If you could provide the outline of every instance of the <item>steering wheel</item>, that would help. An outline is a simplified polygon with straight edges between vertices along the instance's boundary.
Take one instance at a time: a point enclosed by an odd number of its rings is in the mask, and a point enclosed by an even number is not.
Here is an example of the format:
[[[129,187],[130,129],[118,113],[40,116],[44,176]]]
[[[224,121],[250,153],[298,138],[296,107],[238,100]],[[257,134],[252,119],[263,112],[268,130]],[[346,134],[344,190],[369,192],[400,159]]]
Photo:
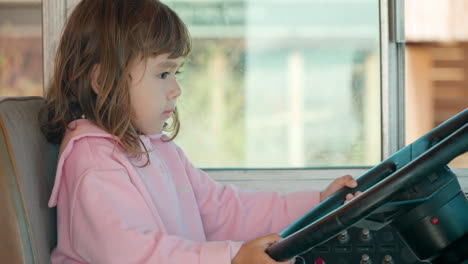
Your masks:
[[[456,157],[468,151],[468,108],[466,110],[437,127],[410,145],[405,147],[364,174],[357,178],[358,186],[352,189],[346,187],[340,190],[290,225],[280,233],[283,240],[267,248],[266,253],[277,261],[285,261],[306,252],[314,247],[319,245],[334,237],[344,230],[354,225],[375,213],[380,208],[420,182],[429,175],[442,168]],[[463,246],[467,246],[468,236],[468,223],[458,223],[462,225],[461,232],[452,240],[463,241]],[[344,204],[346,194],[355,192],[362,191],[361,195]],[[468,214],[468,207],[461,210],[465,218]],[[430,254],[438,254],[441,252],[433,252]],[[443,248],[439,251],[447,250]],[[432,260],[435,256],[430,256]]]

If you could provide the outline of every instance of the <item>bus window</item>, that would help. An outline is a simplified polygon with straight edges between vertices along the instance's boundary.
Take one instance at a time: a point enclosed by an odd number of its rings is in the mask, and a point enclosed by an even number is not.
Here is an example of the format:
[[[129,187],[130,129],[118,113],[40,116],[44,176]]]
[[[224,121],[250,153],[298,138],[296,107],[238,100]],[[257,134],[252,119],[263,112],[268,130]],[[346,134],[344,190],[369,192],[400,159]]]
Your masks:
[[[43,95],[43,87],[42,40],[42,32],[41,28],[42,22],[41,0],[31,1],[16,1],[0,1],[0,96],[20,96]]]

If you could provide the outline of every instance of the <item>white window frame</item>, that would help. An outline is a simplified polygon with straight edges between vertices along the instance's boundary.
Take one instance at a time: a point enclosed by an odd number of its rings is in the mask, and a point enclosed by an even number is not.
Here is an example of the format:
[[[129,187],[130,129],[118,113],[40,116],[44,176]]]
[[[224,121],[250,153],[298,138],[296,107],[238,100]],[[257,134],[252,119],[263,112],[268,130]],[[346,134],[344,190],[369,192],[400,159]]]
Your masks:
[[[404,51],[405,47],[404,32],[404,0],[379,0],[380,23],[381,79],[381,102],[382,160],[386,159],[405,145],[405,62]],[[328,185],[334,178],[348,174],[358,177],[371,167],[344,167],[342,168],[315,168],[293,169],[206,169],[207,173],[216,180],[225,183],[232,183],[241,187],[259,190],[277,190],[286,192],[295,190],[315,188],[322,189]],[[46,89],[48,80],[53,68],[53,60],[57,46],[58,40],[67,16],[79,0],[42,0],[43,17],[44,80],[44,89]],[[458,176],[463,189],[468,192],[468,169],[453,169]]]

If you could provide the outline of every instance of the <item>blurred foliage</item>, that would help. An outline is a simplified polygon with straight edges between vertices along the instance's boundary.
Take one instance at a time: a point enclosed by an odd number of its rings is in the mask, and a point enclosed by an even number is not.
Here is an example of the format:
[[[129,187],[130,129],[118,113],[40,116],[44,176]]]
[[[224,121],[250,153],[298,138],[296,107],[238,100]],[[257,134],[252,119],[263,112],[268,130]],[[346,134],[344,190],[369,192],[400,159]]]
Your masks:
[[[244,150],[245,124],[244,71],[245,63],[244,44],[242,40],[236,39],[194,39],[192,54],[187,60],[181,71],[181,78],[179,82],[182,88],[182,95],[177,104],[181,119],[181,131],[176,140],[195,164],[201,167],[242,167],[245,160]]]

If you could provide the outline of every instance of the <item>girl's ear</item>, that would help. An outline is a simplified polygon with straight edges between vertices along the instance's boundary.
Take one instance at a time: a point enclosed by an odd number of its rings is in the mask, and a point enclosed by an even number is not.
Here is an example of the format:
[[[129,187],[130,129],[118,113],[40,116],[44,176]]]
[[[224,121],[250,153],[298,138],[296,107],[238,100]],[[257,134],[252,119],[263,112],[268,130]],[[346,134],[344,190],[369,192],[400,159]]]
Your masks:
[[[99,94],[100,89],[98,79],[99,81],[100,70],[100,66],[99,64],[95,64],[92,69],[91,78],[91,84],[93,91],[97,94]]]

